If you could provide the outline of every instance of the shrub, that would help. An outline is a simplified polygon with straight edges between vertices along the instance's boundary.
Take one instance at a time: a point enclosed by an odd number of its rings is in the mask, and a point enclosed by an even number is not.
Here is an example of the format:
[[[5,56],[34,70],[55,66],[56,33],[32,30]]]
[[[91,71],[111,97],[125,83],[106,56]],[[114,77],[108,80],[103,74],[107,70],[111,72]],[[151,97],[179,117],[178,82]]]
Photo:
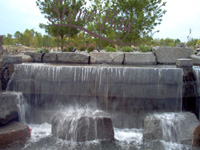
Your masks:
[[[88,48],[86,46],[82,45],[79,47],[80,51],[84,51]]]
[[[43,49],[38,49],[37,48],[36,53],[49,53],[50,51],[50,50],[46,48],[41,48]]]
[[[105,46],[105,51],[108,52],[117,52],[117,50],[115,48],[108,46],[106,48]]]
[[[95,48],[94,44],[89,44],[87,49],[88,53],[92,52]]]
[[[72,43],[69,44],[65,46],[67,47],[63,49],[62,52],[72,52],[74,48],[74,44]]]
[[[50,50],[46,48],[42,48],[42,52],[45,53],[49,53],[50,51]]]
[[[133,48],[129,46],[124,46],[126,47],[122,47],[121,50],[123,52],[133,52]]]
[[[151,51],[151,47],[147,46],[145,46],[141,45],[140,47],[139,45],[139,51],[144,52],[150,52]]]

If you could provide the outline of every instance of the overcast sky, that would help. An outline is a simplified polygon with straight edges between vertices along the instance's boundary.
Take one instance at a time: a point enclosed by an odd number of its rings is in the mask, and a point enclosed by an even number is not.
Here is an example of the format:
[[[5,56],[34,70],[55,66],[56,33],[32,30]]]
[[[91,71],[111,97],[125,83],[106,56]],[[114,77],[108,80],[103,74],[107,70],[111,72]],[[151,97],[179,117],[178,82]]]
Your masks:
[[[179,38],[182,42],[187,41],[187,37],[189,33],[190,27],[192,31],[191,36],[193,38],[200,38],[200,0],[164,0],[167,2],[167,6],[165,8],[168,12],[164,15],[162,24],[155,28],[161,32],[155,34],[153,38],[167,38],[167,37],[175,39]],[[7,35],[8,32],[13,35],[17,31],[23,32],[27,29],[36,29],[34,30],[40,32],[43,34],[45,33],[44,30],[39,28],[39,23],[46,23],[47,21],[40,12],[38,7],[35,5],[36,0],[0,0],[0,35]]]

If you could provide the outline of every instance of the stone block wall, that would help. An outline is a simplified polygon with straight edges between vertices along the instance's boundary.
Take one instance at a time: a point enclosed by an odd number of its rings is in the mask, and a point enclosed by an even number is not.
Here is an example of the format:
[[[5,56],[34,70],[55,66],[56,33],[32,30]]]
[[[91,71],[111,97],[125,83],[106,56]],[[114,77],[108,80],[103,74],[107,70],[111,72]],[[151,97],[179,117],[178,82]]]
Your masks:
[[[169,65],[175,65],[177,59],[190,58],[192,51],[190,48],[168,47],[156,47],[158,48],[154,48],[152,52],[142,53],[144,52],[132,52],[128,53],[120,52],[104,52],[106,51],[98,52],[93,52],[89,53],[85,52],[74,52],[52,53],[40,53],[26,52],[25,55],[29,55],[32,58],[33,62],[55,63],[84,64],[103,64],[124,65],[154,65],[158,64]]]

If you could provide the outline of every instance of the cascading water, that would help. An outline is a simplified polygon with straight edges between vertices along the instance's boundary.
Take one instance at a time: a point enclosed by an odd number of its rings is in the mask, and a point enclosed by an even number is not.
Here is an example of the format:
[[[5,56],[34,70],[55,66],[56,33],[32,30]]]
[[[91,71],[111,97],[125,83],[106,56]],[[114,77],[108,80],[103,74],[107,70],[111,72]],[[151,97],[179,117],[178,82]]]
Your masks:
[[[112,149],[116,150],[125,149],[129,150],[134,149],[139,149],[143,150],[148,149],[143,142],[143,123],[146,113],[173,111],[181,111],[182,106],[182,78],[183,74],[182,69],[167,67],[163,68],[139,67],[101,66],[83,66],[69,65],[31,64],[22,64],[18,65],[15,65],[15,71],[9,84],[7,90],[12,91],[18,91],[22,92],[27,102],[25,118],[27,122],[34,131],[30,140],[26,145],[24,149],[67,149],[86,149],[90,150],[97,149]],[[66,108],[70,105],[72,109],[79,108],[92,108],[92,110],[100,110],[110,114],[113,123],[116,142],[102,144],[99,140],[78,144],[68,140],[64,140],[54,137],[51,133],[51,125],[49,125],[53,116],[59,111],[64,110],[67,115],[71,111],[66,111]],[[177,150],[182,150],[183,145],[177,143]],[[163,150],[167,147],[164,146]]]

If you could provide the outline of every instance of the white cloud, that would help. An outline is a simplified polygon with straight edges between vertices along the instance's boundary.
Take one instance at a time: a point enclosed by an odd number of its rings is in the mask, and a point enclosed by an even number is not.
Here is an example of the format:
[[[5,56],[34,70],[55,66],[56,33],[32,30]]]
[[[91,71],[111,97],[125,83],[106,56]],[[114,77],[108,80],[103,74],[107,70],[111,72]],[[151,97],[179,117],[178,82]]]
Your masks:
[[[200,1],[198,0],[189,0],[191,1],[185,0],[164,0],[167,1],[167,4],[165,8],[167,11],[167,13],[163,16],[163,20],[160,26],[157,27],[156,30],[160,30],[160,33],[155,34],[154,38],[168,38],[166,37],[173,38],[178,38],[182,40],[183,41],[187,41],[187,37],[189,33],[189,31],[190,27],[192,30],[192,34],[190,35],[194,38],[200,38],[200,31],[199,27],[200,23],[200,10],[199,12]]]

